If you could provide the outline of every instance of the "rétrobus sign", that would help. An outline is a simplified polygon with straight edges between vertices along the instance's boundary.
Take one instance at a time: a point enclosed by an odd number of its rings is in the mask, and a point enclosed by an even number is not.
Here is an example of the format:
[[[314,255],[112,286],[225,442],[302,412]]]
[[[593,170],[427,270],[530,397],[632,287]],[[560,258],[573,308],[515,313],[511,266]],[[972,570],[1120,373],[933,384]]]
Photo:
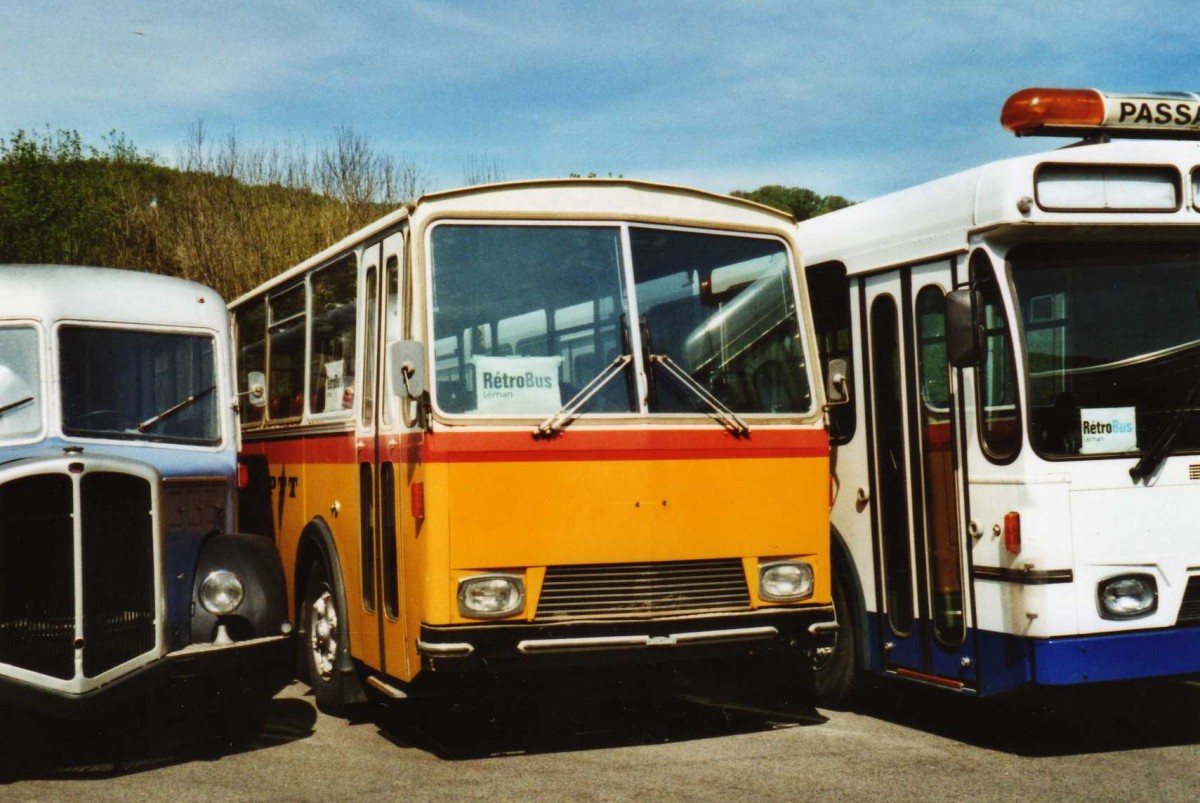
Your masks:
[[[478,412],[501,413],[552,413],[562,405],[559,377],[560,357],[505,357],[481,356],[474,359]]]

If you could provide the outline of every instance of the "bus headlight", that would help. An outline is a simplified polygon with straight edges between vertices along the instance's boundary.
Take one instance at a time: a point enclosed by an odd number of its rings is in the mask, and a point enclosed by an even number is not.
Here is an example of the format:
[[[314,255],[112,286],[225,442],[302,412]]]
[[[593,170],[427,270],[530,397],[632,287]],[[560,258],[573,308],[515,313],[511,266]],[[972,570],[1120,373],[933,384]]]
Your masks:
[[[1129,574],[1106,579],[1098,583],[1098,595],[1100,615],[1107,619],[1129,619],[1149,615],[1157,609],[1157,593],[1156,582],[1153,576],[1144,574]]]
[[[759,595],[761,599],[769,601],[793,601],[812,596],[814,583],[812,566],[808,563],[787,561],[760,565],[759,574]]]
[[[199,598],[202,605],[209,613],[217,616],[228,615],[237,610],[244,598],[244,589],[240,579],[232,572],[224,569],[211,572],[204,580],[200,587]]]
[[[523,579],[519,576],[503,574],[487,574],[460,579],[458,593],[458,604],[460,616],[472,618],[489,618],[506,616],[518,611],[522,608],[524,601]]]

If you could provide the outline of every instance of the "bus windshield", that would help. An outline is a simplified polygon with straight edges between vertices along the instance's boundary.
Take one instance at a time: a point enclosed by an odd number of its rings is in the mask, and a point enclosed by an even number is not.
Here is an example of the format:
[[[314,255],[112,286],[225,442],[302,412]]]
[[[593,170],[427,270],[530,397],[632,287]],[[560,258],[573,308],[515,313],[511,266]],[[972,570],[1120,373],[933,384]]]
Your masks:
[[[0,440],[22,439],[37,434],[41,427],[41,408],[37,342],[36,330],[28,326],[0,327]]]
[[[1107,455],[1135,455],[1152,448],[1162,435],[1175,430],[1171,451],[1200,451],[1200,417],[1192,409],[1200,404],[1200,242],[1025,245],[1014,249],[1009,256],[1028,358],[1030,429],[1034,449],[1048,457]]]
[[[58,334],[64,435],[214,445],[220,441],[213,338],[209,336],[101,328],[71,325],[61,327]]]
[[[438,407],[446,412],[506,415],[552,415],[623,354],[629,363],[589,400],[584,413],[635,413],[643,410],[635,388],[634,364],[649,371],[648,413],[704,413],[712,408],[698,393],[648,360],[653,355],[668,358],[735,413],[799,413],[812,408],[787,249],[778,239],[634,226],[627,227],[635,291],[626,286],[622,243],[625,227],[618,225],[490,225],[442,224],[432,230],[431,245],[434,292],[435,390]],[[631,343],[640,338],[643,354],[632,354]]]

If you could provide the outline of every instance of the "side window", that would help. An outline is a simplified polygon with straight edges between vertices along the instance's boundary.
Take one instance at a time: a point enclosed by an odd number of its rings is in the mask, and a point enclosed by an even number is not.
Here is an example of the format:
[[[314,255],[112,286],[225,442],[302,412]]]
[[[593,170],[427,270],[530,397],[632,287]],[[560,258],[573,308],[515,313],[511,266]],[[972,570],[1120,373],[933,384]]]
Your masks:
[[[378,304],[377,279],[377,268],[372,264],[367,270],[364,278],[365,284],[364,311],[365,321],[363,363],[362,401],[360,413],[362,425],[366,427],[374,426],[376,383],[376,368],[378,356],[377,339]]]
[[[401,314],[401,296],[400,292],[401,274],[398,257],[394,254],[387,257],[384,271],[381,277],[381,284],[386,294],[382,325],[384,342],[383,365],[388,366],[387,345],[401,338],[400,326]],[[389,371],[385,370],[381,381],[384,389],[381,413],[384,424],[389,426],[392,422],[396,389],[391,387]]]
[[[846,361],[848,379],[853,376],[853,353],[849,283],[844,266],[839,263],[825,263],[805,270],[814,324],[817,336],[820,363],[827,377],[830,361],[841,358]],[[835,445],[849,442],[855,434],[856,406],[854,389],[850,388],[850,402],[829,409],[830,441]]]
[[[984,352],[982,361],[976,372],[976,394],[980,434],[985,454],[995,462],[1009,462],[1017,456],[1021,441],[1021,428],[1017,392],[1017,381],[1012,343],[997,282],[990,260],[983,251],[975,251],[970,260],[971,282],[976,294],[976,305],[984,327]]]
[[[237,333],[238,378],[238,391],[244,393],[250,389],[249,374],[256,371],[266,373],[266,350],[265,346],[266,324],[266,307],[263,299],[257,299],[238,309],[235,314]],[[243,424],[251,425],[261,423],[263,416],[263,406],[252,406],[247,396],[242,396],[240,404],[240,419]]]
[[[298,284],[270,296],[268,300],[268,346],[269,356],[268,397],[268,417],[275,420],[299,417],[303,413],[305,332],[306,316],[305,286]]]
[[[357,266],[356,258],[352,256],[313,273],[310,280],[312,297],[312,318],[310,381],[311,394],[310,409],[314,414],[337,413],[353,408],[354,394],[357,312],[356,280]]]

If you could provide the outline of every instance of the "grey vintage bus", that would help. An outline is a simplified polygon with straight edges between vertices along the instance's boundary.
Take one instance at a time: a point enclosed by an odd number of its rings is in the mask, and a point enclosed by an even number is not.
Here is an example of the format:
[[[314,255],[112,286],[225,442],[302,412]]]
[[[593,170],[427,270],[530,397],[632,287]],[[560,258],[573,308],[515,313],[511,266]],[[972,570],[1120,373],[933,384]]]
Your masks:
[[[199,677],[238,716],[261,710],[290,674],[290,640],[282,573],[274,543],[264,536],[235,534],[238,431],[226,308],[218,294],[200,285],[175,278],[101,268],[36,265],[0,265],[0,702],[56,713],[87,711],[140,694],[165,681]]]

